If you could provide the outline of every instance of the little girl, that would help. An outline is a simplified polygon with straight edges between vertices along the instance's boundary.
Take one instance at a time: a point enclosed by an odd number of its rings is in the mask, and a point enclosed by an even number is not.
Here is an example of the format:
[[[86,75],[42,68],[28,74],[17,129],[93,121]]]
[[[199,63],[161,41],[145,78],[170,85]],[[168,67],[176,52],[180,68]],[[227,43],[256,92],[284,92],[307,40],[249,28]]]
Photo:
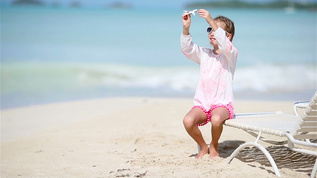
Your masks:
[[[191,23],[191,18],[190,14],[182,16],[183,26],[183,33],[181,36],[181,50],[186,57],[200,65],[200,79],[196,91],[194,99],[194,107],[188,112],[183,121],[184,126],[189,135],[197,142],[201,149],[196,158],[202,158],[204,155],[209,153],[210,158],[219,157],[218,146],[218,141],[222,133],[224,120],[232,119],[234,115],[233,106],[234,98],[232,88],[232,83],[237,61],[238,52],[232,43],[235,31],[233,22],[229,19],[223,16],[220,16],[213,19],[208,11],[204,9],[198,10],[198,15],[206,20],[209,25],[207,29],[208,37],[210,43],[213,47],[213,49],[200,47],[193,43],[189,31]],[[210,120],[212,124],[211,132],[212,136],[212,140],[209,148],[204,139],[198,126],[202,126],[208,123]]]

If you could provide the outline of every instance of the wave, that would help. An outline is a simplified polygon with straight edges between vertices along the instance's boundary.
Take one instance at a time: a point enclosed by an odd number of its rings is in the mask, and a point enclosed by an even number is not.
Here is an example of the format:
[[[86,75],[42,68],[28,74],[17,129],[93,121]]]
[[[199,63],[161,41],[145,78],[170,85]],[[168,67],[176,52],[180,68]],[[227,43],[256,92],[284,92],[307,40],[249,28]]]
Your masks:
[[[110,88],[122,89],[122,91],[132,94],[129,88],[140,89],[157,89],[158,95],[161,89],[168,90],[172,92],[194,92],[199,78],[199,66],[167,67],[156,67],[110,64],[89,64],[85,63],[67,64],[31,64],[3,64],[1,77],[2,85],[2,93],[10,92],[33,91],[51,91],[55,89],[61,90],[66,89],[76,89],[95,88],[99,90]],[[234,91],[238,92],[249,91],[253,91],[266,93],[275,92],[299,92],[303,90],[316,90],[316,66],[289,65],[281,66],[269,65],[257,65],[237,67],[234,79]]]
[[[258,64],[253,66],[238,68],[235,75],[234,84],[236,91],[251,90],[261,92],[299,92],[303,90],[316,90],[316,66],[290,65],[286,65],[282,66]]]
[[[85,82],[96,80],[96,72],[99,73],[100,81],[104,87],[142,88],[157,89],[163,88],[178,91],[194,91],[196,87],[199,77],[199,70],[198,66],[184,67],[152,67],[138,66],[107,65],[97,68],[92,66],[83,68],[78,76],[80,82],[86,83]],[[234,91],[238,92],[242,92],[246,90],[250,90],[258,92],[268,93],[273,92],[299,92],[303,90],[316,89],[316,67],[312,66],[290,65],[280,66],[259,64],[259,65],[248,66],[237,68],[234,79]]]
[[[93,66],[83,67],[81,71],[78,75],[79,82],[85,83],[90,82],[96,80],[96,73],[98,73],[99,82],[105,87],[142,88],[148,88],[152,89],[159,88],[169,88],[176,91],[189,90],[194,90],[196,81],[199,76],[199,69],[192,67],[155,67],[135,66],[113,65],[98,66],[100,67]]]

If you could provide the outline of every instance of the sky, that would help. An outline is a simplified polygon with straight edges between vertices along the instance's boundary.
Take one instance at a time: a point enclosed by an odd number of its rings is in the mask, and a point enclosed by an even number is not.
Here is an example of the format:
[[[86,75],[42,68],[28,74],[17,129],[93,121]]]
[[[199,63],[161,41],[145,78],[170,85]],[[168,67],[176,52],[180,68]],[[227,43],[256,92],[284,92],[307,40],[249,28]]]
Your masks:
[[[41,1],[50,4],[54,2],[59,2],[60,4],[67,5],[71,3],[72,2],[79,2],[84,5],[87,6],[105,6],[111,4],[115,2],[122,2],[131,4],[135,7],[182,7],[186,4],[190,2],[197,2],[212,1],[210,0],[160,0],[156,1],[146,0],[132,0],[134,1],[128,0],[39,0]],[[240,1],[253,2],[264,2],[275,1],[273,0],[242,0]],[[316,0],[295,0],[293,1],[302,2],[316,2]],[[1,3],[10,3],[15,0],[1,0]],[[225,1],[223,0],[217,0],[220,1]]]
[[[181,7],[185,4],[189,2],[193,2],[193,0],[161,0],[157,1],[141,0],[132,0],[134,1],[128,0],[39,0],[41,1],[50,4],[54,2],[58,2],[61,4],[66,5],[71,3],[72,2],[79,2],[84,5],[89,6],[95,6],[108,5],[117,2],[122,2],[131,4],[136,7]],[[15,0],[1,0],[2,3],[9,3]]]

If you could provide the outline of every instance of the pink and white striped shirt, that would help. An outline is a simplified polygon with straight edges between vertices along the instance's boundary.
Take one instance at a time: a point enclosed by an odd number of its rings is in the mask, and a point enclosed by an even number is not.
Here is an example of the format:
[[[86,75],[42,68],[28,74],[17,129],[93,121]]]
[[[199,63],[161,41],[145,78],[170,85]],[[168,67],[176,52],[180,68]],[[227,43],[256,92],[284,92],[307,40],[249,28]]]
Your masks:
[[[234,104],[233,87],[233,79],[237,61],[238,51],[233,45],[231,41],[227,38],[224,30],[219,27],[214,33],[214,37],[215,37],[218,43],[219,49],[222,52],[218,55],[214,54],[212,49],[208,48],[200,47],[193,43],[191,35],[181,35],[181,49],[184,55],[189,59],[195,62],[200,65],[200,77],[198,85],[196,89],[194,100],[194,106],[201,106],[207,110],[210,110],[213,105],[221,104],[226,105],[230,103]]]

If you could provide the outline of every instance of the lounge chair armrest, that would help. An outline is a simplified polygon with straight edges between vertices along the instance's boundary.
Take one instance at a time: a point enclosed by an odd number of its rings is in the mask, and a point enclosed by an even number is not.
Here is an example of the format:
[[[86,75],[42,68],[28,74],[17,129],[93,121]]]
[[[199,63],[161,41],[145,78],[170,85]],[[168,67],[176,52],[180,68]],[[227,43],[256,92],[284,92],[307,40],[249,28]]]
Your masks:
[[[309,102],[305,101],[307,102],[298,102],[294,103],[293,107],[294,113],[297,115],[295,116],[299,116],[297,109],[300,108],[306,108],[308,106]]]

